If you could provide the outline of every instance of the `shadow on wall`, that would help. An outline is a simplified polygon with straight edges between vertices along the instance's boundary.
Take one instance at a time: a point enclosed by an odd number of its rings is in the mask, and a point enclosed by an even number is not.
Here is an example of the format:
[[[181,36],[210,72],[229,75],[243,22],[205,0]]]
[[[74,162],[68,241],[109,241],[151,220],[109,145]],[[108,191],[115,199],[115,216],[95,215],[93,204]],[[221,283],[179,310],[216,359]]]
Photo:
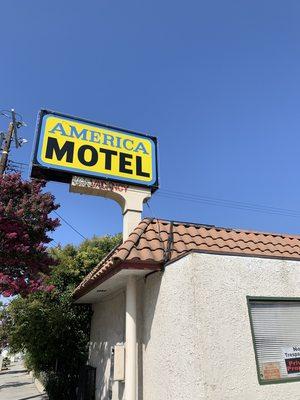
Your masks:
[[[125,291],[122,291],[108,297],[101,302],[94,305],[94,311],[92,321],[89,351],[89,364],[97,368],[96,379],[96,400],[108,400],[112,384],[113,388],[113,398],[120,400],[124,399],[124,383],[110,382],[109,378],[111,374],[111,348],[117,344],[125,343],[125,320],[126,298]],[[137,330],[138,352],[138,399],[143,400],[143,359],[144,353],[151,338],[151,333],[152,325],[158,300],[163,272],[157,272],[139,281],[138,288]]]
[[[96,400],[109,399],[110,383],[109,379],[111,371],[111,348],[119,343],[124,343],[125,323],[125,292],[120,292],[106,299],[102,302],[94,305],[94,311],[92,321],[92,325],[89,350],[89,364],[92,366],[97,368],[96,379]]]
[[[121,385],[120,383],[118,395],[118,400],[123,400],[124,398],[124,394],[125,396],[124,392],[125,386],[123,383]],[[140,399],[142,400],[142,398]]]
[[[140,284],[138,290],[138,299],[141,299],[138,303],[138,323],[137,327],[138,349],[138,399],[143,400],[143,380],[144,368],[143,364],[144,360],[144,352],[151,337],[151,330],[161,285],[161,281],[163,272],[155,272],[139,282]]]
[[[108,372],[110,368],[110,347],[108,342],[103,342],[99,343],[95,342],[90,342],[90,353],[91,355],[89,359],[89,364],[96,368],[96,393],[99,393],[99,395],[96,394],[96,398],[102,399],[107,397],[109,389],[109,386],[104,378]]]
[[[151,334],[152,324],[154,317],[159,295],[163,273],[161,270],[147,277],[144,288],[144,293],[143,316],[143,323],[142,325],[143,329],[142,333],[143,343],[146,349],[149,342],[151,338]]]

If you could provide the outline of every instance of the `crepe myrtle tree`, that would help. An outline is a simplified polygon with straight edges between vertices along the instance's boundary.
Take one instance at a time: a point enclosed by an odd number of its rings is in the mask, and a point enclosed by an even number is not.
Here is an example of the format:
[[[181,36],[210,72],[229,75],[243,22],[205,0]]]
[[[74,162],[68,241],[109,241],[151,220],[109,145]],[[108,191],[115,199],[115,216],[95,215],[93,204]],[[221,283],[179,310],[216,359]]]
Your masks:
[[[0,177],[0,293],[4,296],[12,296],[18,294],[24,296],[38,290],[50,291],[52,287],[44,283],[44,279],[47,275],[49,271],[49,266],[53,265],[53,259],[47,250],[46,246],[51,240],[47,233],[55,230],[59,225],[59,220],[51,218],[49,214],[60,206],[55,203],[54,195],[42,192],[45,185],[44,181],[33,180],[27,181],[22,180],[20,174],[7,174]]]

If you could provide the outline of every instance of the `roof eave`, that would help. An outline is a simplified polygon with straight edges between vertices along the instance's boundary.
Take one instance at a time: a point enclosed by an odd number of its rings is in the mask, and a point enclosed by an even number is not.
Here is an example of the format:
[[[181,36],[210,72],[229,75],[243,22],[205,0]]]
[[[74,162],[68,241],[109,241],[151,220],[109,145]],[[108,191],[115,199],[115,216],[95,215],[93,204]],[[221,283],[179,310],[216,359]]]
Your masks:
[[[142,271],[140,270],[149,271],[158,271],[162,269],[162,263],[156,263],[136,260],[134,261],[127,261],[118,263],[112,268],[104,274],[103,274],[96,279],[88,281],[86,285],[74,291],[73,296],[74,301],[76,301],[87,294],[98,286],[112,277],[122,270],[131,270]]]

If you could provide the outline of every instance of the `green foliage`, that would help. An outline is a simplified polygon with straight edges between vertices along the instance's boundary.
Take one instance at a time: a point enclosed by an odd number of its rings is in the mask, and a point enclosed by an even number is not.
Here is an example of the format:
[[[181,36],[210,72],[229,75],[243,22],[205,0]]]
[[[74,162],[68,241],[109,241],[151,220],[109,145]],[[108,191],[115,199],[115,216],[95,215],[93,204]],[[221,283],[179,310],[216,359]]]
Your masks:
[[[6,356],[3,360],[2,368],[5,369],[11,364],[10,359],[7,357]]]
[[[4,348],[7,346],[8,342],[8,334],[7,327],[9,323],[10,317],[9,313],[7,311],[7,307],[1,301],[0,304],[0,349]]]
[[[25,368],[30,371],[34,371],[34,366],[31,360],[31,358],[30,353],[27,353],[25,352],[23,361],[24,363]],[[39,374],[40,373],[36,372],[36,376],[39,376]]]
[[[52,372],[47,374],[45,382],[45,386],[47,391],[48,397],[51,399],[63,399],[68,397],[63,397],[67,388],[70,388],[70,392],[72,391],[71,387],[75,388],[78,383],[78,376],[73,374],[59,374]],[[76,392],[74,391],[70,397],[76,399]]]
[[[55,285],[60,292],[67,290],[73,290],[92,269],[115,247],[121,242],[121,235],[120,234],[113,236],[107,236],[100,238],[95,236],[91,239],[86,240],[77,247],[73,245],[67,245],[63,247],[58,246],[51,249],[51,254],[54,259],[58,260],[58,265],[52,268],[49,283]]]
[[[101,238],[96,237],[85,241],[79,246],[68,245],[63,247],[59,246],[50,250],[52,256],[57,260],[57,264],[52,269],[47,283],[56,287],[50,292],[36,292],[24,298],[20,297],[14,299],[6,309],[10,317],[6,317],[6,326],[5,330],[8,335],[9,344],[13,352],[22,351],[26,353],[26,363],[33,368],[36,374],[42,374],[45,378],[45,384],[50,400],[72,400],[76,398],[75,390],[78,385],[78,379],[80,368],[86,363],[88,346],[91,311],[89,305],[74,305],[71,296],[74,289],[88,272],[114,247],[119,244],[121,239],[120,234],[112,237],[108,236]]]

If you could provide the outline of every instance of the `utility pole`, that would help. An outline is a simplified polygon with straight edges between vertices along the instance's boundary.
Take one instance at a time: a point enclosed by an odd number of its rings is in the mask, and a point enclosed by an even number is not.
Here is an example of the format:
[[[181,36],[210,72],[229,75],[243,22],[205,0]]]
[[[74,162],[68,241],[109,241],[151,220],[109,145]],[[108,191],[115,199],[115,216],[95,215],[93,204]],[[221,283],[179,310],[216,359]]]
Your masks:
[[[16,115],[20,115],[13,110],[15,109],[11,109],[11,111],[6,111],[0,112],[0,114],[1,114],[7,117],[11,114],[11,121],[9,124],[8,130],[4,140],[4,143],[0,160],[0,177],[4,174],[7,167],[8,161],[8,157],[10,150],[11,144],[14,137],[15,140],[15,144],[16,148],[20,147],[22,144],[28,142],[24,139],[20,140],[17,135],[17,129],[22,126],[27,126],[21,121],[17,121],[16,119]]]
[[[1,177],[4,173],[7,166],[8,156],[10,150],[11,142],[12,140],[15,127],[13,122],[10,122],[8,130],[4,143],[4,145],[0,162],[0,175]]]

